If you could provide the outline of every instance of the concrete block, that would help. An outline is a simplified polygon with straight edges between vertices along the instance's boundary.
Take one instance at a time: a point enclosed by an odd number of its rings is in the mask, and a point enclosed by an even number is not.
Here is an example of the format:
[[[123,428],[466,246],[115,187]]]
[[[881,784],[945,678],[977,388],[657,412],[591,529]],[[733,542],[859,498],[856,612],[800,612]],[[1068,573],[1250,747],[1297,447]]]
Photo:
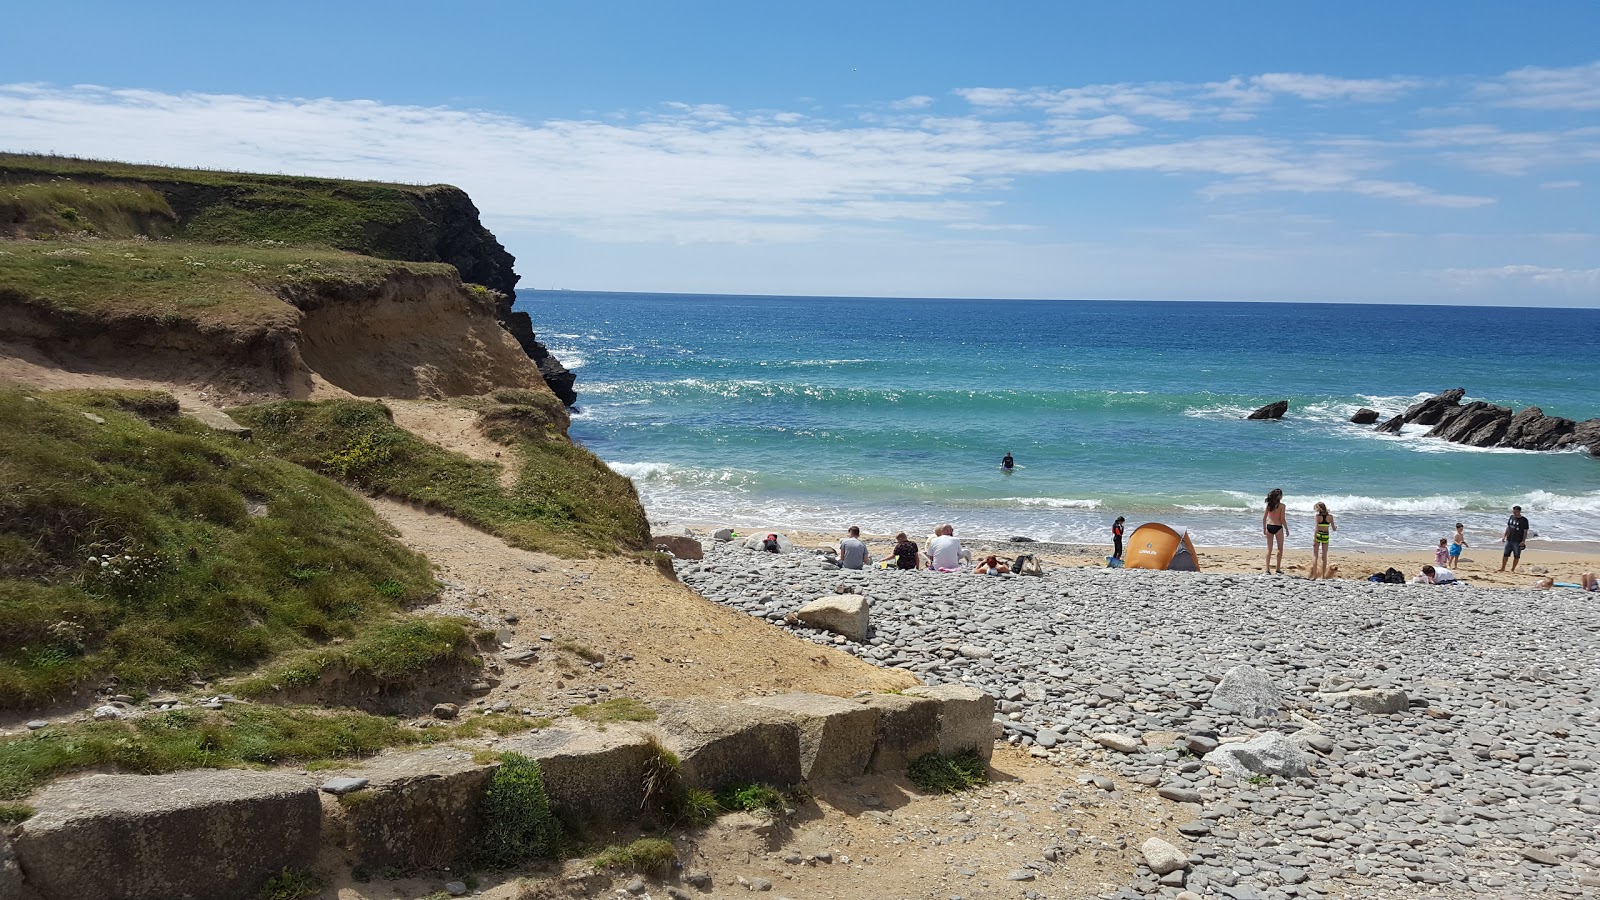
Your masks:
[[[741,783],[763,783],[782,788],[801,782],[799,728],[789,716],[742,703],[707,700],[682,700],[663,705],[656,726],[662,743],[680,758],[682,776],[686,787],[713,790]]]
[[[949,755],[968,749],[974,749],[986,763],[992,758],[994,737],[992,723],[995,703],[994,698],[977,689],[963,686],[942,685],[933,687],[922,686],[909,689],[904,693],[913,696],[929,698],[939,702],[939,753]]]
[[[878,709],[837,697],[808,693],[794,693],[746,700],[747,704],[784,713],[793,719],[799,730],[801,776],[807,780],[830,780],[856,777],[864,774],[872,756],[880,714]]]
[[[587,837],[659,821],[661,811],[647,794],[647,768],[655,753],[646,735],[613,725],[604,732],[580,727],[542,730],[501,742],[497,749],[521,754],[539,761],[552,810],[570,827]]]
[[[903,694],[876,694],[865,699],[864,705],[879,712],[874,749],[867,770],[874,773],[901,773],[917,758],[939,750],[940,725],[939,721],[940,703],[933,699]]]
[[[469,752],[447,748],[435,748],[412,752],[390,752],[381,755],[351,774],[368,780],[365,788],[326,801],[339,809],[344,823],[343,843],[353,865],[375,870],[390,868],[407,871],[450,867],[469,858],[483,829],[482,799],[498,764],[475,762]]]
[[[13,846],[30,886],[46,900],[113,898],[120,900],[217,900],[255,897],[267,879],[287,868],[307,871],[315,863],[321,838],[322,814],[315,781],[302,776],[250,772],[205,770],[162,775],[97,775],[51,785],[31,802],[38,812],[22,826]]]

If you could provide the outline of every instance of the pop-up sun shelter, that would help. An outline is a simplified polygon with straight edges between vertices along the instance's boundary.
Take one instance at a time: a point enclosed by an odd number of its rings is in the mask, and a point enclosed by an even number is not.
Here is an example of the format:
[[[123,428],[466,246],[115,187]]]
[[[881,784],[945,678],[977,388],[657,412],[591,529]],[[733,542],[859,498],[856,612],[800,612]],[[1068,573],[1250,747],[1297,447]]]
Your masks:
[[[1125,557],[1125,568],[1199,572],[1197,554],[1186,529],[1176,530],[1161,523],[1146,523],[1135,529],[1129,539]]]

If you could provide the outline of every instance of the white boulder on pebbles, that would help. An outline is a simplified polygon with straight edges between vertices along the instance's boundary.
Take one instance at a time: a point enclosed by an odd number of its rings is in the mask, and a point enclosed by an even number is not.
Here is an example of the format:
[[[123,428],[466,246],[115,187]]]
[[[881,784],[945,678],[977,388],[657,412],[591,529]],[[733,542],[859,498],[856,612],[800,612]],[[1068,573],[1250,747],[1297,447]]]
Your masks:
[[[1257,669],[1248,665],[1238,665],[1229,670],[1213,690],[1207,702],[1208,706],[1226,711],[1236,712],[1249,718],[1274,718],[1283,701],[1283,693],[1269,676]]]
[[[1143,744],[1139,739],[1126,735],[1114,733],[1100,733],[1094,735],[1092,739],[1101,746],[1119,753],[1130,754],[1140,750]]]
[[[1275,775],[1287,778],[1301,777],[1309,774],[1310,755],[1301,744],[1277,732],[1267,732],[1246,742],[1225,744],[1202,757],[1205,763],[1214,766],[1225,773],[1241,777],[1256,775]]]
[[[743,545],[746,549],[759,551],[764,549],[764,542],[768,534],[773,534],[777,542],[779,554],[795,553],[799,549],[796,544],[783,533],[771,531],[757,531],[746,536],[743,541]]]
[[[1148,839],[1139,847],[1148,867],[1158,876],[1185,869],[1189,866],[1187,855],[1174,845],[1159,838],[1152,837]]]
[[[1334,699],[1347,700],[1353,708],[1374,714],[1388,714],[1402,712],[1409,707],[1409,698],[1405,692],[1397,689],[1373,689],[1369,690],[1353,690],[1345,693],[1334,695]]]
[[[866,639],[870,625],[869,604],[867,597],[851,594],[835,594],[821,597],[805,605],[794,613],[795,620],[802,624],[839,634],[858,643]]]

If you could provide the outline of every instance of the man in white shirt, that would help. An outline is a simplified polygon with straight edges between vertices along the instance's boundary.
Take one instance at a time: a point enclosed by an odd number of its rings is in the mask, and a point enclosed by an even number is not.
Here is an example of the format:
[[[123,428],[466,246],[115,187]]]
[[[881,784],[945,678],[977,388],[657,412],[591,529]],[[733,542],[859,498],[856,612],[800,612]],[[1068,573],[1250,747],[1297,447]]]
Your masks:
[[[949,572],[960,571],[962,559],[971,561],[971,553],[961,547],[960,541],[954,536],[953,524],[946,523],[938,526],[935,531],[935,535],[928,544],[928,555],[931,568],[938,571]]]
[[[1456,583],[1458,579],[1450,569],[1440,566],[1424,565],[1419,576],[1419,582],[1437,585]]]

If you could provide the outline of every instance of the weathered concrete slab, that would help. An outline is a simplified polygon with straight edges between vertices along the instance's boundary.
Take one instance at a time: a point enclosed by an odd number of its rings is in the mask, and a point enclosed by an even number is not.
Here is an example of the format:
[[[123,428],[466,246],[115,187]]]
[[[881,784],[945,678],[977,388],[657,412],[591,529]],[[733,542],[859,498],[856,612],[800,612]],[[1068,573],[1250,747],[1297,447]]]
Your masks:
[[[986,763],[992,759],[994,741],[993,730],[994,698],[975,688],[949,685],[931,687],[924,686],[907,689],[907,695],[932,699],[939,702],[939,753],[949,755],[968,749],[974,749]]]
[[[754,782],[786,787],[801,781],[799,727],[785,714],[765,711],[743,703],[702,700],[682,700],[662,705],[656,729],[662,743],[680,757],[682,778],[687,787],[714,790],[731,785]]]
[[[306,870],[315,862],[321,838],[321,810],[315,781],[302,776],[210,770],[161,775],[97,775],[51,785],[31,802],[38,812],[23,825],[14,847],[30,886],[46,900],[113,898],[120,900],[217,900],[255,897],[267,879],[286,868]]]
[[[746,700],[748,704],[785,713],[794,720],[799,730],[801,776],[807,780],[827,780],[857,777],[864,774],[872,756],[880,712],[875,708],[833,696],[808,693],[795,693]]]
[[[502,742],[497,749],[531,757],[540,763],[546,791],[553,811],[571,827],[586,835],[597,835],[629,826],[656,823],[660,811],[647,795],[646,770],[655,752],[646,736],[641,733],[613,726],[606,731],[578,728],[546,729]]]
[[[940,703],[933,699],[905,694],[877,694],[865,699],[864,705],[879,711],[874,750],[867,769],[874,773],[902,773],[914,759],[939,750],[940,725],[939,721]]]
[[[448,867],[469,858],[484,825],[481,809],[483,796],[498,764],[476,761],[469,752],[447,748],[435,748],[412,752],[386,752],[351,774],[368,780],[366,787],[326,801],[338,809],[344,825],[342,846],[351,854],[353,865],[375,870],[390,868],[405,871]]]

